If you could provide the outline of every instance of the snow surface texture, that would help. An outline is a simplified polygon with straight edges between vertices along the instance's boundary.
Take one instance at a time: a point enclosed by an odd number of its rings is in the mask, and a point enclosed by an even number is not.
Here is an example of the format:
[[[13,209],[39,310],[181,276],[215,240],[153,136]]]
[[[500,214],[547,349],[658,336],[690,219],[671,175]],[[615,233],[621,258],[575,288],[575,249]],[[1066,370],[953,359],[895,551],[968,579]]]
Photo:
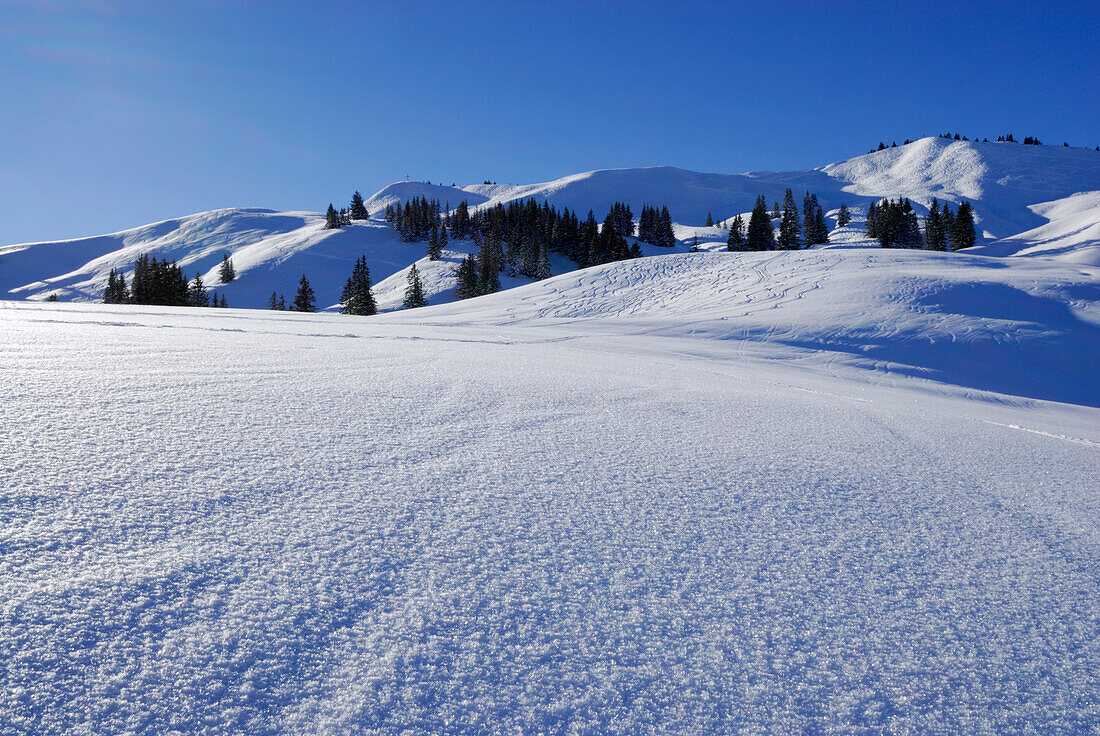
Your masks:
[[[770,202],[781,201],[788,186],[800,197],[805,190],[814,191],[831,217],[843,202],[859,217],[867,203],[883,197],[910,197],[922,213],[935,197],[955,205],[965,199],[974,203],[984,254],[1038,256],[1100,266],[1100,153],[1087,150],[1002,143],[977,143],[926,138],[902,147],[884,150],[813,170],[786,172],[753,172],[739,175],[705,174],[668,167],[596,171],[533,185],[480,185],[453,187],[401,181],[384,189],[366,202],[375,219],[335,231],[323,230],[323,218],[315,213],[228,209],[192,215],[110,235],[70,241],[0,247],[0,293],[8,298],[42,300],[54,293],[63,301],[100,300],[110,268],[128,269],[141,252],[179,261],[190,278],[197,271],[235,307],[265,307],[273,290],[291,298],[302,273],[308,274],[322,308],[333,307],[357,257],[365,255],[375,283],[386,282],[380,307],[391,310],[400,306],[407,268],[415,261],[422,273],[428,272],[426,293],[434,304],[454,300],[454,267],[474,245],[453,241],[444,261],[433,263],[425,259],[425,243],[401,243],[395,232],[379,219],[387,206],[423,196],[455,207],[463,198],[477,208],[529,197],[602,218],[615,200],[628,202],[636,214],[644,203],[667,205],[677,222],[678,252],[697,234],[704,249],[722,248],[727,234],[720,228],[702,228],[709,211],[720,222],[749,211],[760,193]],[[218,266],[223,254],[232,256],[240,278],[226,287],[217,283]],[[854,224],[832,239],[834,245],[867,245]],[[558,258],[553,273],[571,270],[573,264]],[[508,279],[504,286],[529,284],[529,278]]]
[[[0,375],[6,377],[0,441],[0,733],[405,734],[1015,733],[1094,734],[1100,727],[1100,410],[1096,409],[1097,269],[1040,259],[986,259],[839,248],[796,253],[679,255],[603,266],[467,302],[372,318],[0,301]],[[1004,383],[1040,350],[1046,344],[1048,362],[1026,382]]]

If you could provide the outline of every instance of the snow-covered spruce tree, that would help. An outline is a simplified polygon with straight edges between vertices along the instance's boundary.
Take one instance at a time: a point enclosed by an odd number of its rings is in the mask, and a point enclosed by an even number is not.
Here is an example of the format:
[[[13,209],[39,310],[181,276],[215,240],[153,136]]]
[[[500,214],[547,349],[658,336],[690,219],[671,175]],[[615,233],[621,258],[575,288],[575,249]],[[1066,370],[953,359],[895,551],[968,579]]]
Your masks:
[[[315,294],[306,275],[304,273],[300,280],[298,288],[293,304],[294,310],[301,312],[316,312],[316,307]]]
[[[782,249],[797,249],[799,245],[799,236],[801,229],[797,210],[791,189],[787,188],[785,193],[781,215],[777,245]]]
[[[774,233],[769,215],[766,208],[766,202],[763,195],[759,195],[751,215],[747,229],[746,246],[747,250],[754,251],[775,250],[775,245]]]
[[[462,261],[456,271],[457,282],[456,289],[456,296],[460,299],[467,299],[475,297],[479,295],[478,281],[478,265],[472,255],[467,255]]]
[[[371,280],[365,257],[361,256],[357,261],[349,278],[343,288],[340,299],[342,314],[367,316],[376,314],[377,310],[376,303],[371,290]]]
[[[227,284],[235,280],[236,275],[234,266],[228,254],[223,254],[223,259],[219,271],[219,278],[222,285]]]
[[[846,204],[842,203],[837,214],[837,227],[843,227],[849,224],[851,220],[851,215]]]
[[[416,264],[414,262],[409,271],[407,277],[407,286],[404,294],[403,307],[407,309],[426,306],[427,302]]]
[[[363,198],[359,192],[355,191],[351,199],[350,205],[348,209],[348,213],[351,220],[367,220],[369,217],[369,212],[365,206]]]
[[[730,226],[729,233],[727,240],[727,251],[741,251],[745,250],[744,221],[739,213],[734,218]]]
[[[539,254],[538,261],[535,266],[535,278],[550,278],[550,254],[545,243],[539,243]]]
[[[964,201],[959,206],[958,211],[955,216],[951,232],[951,249],[955,251],[971,247],[976,244],[976,234],[972,207],[969,202]]]
[[[194,307],[206,307],[210,306],[210,299],[202,279],[201,272],[197,272],[195,277],[191,282],[188,289],[188,305]]]

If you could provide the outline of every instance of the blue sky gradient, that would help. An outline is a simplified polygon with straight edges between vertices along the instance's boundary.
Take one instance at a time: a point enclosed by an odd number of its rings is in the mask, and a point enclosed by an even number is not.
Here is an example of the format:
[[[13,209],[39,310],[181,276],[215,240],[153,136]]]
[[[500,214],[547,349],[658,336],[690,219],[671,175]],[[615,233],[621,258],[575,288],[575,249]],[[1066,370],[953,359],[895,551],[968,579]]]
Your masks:
[[[0,244],[91,235],[226,205],[319,210],[403,178],[459,183],[540,181],[595,168],[665,165],[725,173],[762,169],[811,168],[860,154],[877,145],[949,130],[980,137],[1007,133],[1091,148],[1100,142],[1100,10],[1092,3],[929,4],[849,3],[838,9],[819,3],[634,2],[489,3],[485,2],[296,2],[49,0],[0,0]]]

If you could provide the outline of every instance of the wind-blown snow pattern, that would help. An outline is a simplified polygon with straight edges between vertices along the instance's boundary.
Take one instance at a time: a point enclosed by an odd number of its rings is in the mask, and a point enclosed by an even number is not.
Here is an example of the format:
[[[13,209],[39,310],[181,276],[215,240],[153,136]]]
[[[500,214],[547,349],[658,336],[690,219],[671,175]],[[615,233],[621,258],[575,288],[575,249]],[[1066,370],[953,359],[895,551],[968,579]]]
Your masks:
[[[333,307],[356,260],[365,255],[375,283],[394,278],[387,286],[387,308],[396,308],[401,302],[394,295],[412,262],[434,274],[429,299],[433,304],[454,300],[454,265],[473,248],[471,243],[455,242],[441,265],[425,260],[425,243],[403,243],[381,218],[386,207],[424,196],[455,208],[463,198],[475,209],[530,198],[575,210],[583,218],[590,209],[601,219],[615,201],[628,202],[636,215],[644,204],[668,206],[677,224],[678,252],[698,233],[705,250],[723,245],[726,237],[721,228],[703,228],[708,212],[720,223],[749,211],[760,193],[771,203],[781,201],[788,186],[799,197],[812,190],[833,221],[840,204],[847,204],[859,222],[868,203],[886,197],[909,197],[922,214],[936,198],[955,207],[964,200],[973,203],[981,245],[975,252],[987,255],[1036,257],[1100,265],[1100,209],[1095,205],[1100,186],[1100,152],[1068,148],[925,138],[901,147],[887,149],[812,170],[712,175],[669,167],[594,171],[530,185],[491,184],[452,186],[415,182],[395,182],[366,201],[373,219],[338,231],[323,230],[323,218],[317,213],[232,209],[197,214],[110,235],[55,243],[23,244],[0,247],[0,294],[7,298],[42,300],[55,293],[62,301],[90,301],[100,299],[111,268],[129,269],[140,252],[178,260],[191,277],[197,270],[236,307],[264,307],[273,291],[291,296],[302,273],[309,276],[322,307]],[[217,281],[217,266],[223,255],[231,255],[241,278],[223,288]],[[851,225],[830,237],[834,244],[871,246]],[[572,269],[573,264],[558,258],[554,273]],[[523,285],[531,280],[517,277],[505,285]]]
[[[0,301],[0,375],[6,377],[0,443],[0,732],[7,734],[358,734],[1095,733],[1100,727],[1100,417],[1095,383],[1098,269],[1044,258],[995,258],[838,248],[795,253],[674,255],[600,266],[471,301],[373,317]]]

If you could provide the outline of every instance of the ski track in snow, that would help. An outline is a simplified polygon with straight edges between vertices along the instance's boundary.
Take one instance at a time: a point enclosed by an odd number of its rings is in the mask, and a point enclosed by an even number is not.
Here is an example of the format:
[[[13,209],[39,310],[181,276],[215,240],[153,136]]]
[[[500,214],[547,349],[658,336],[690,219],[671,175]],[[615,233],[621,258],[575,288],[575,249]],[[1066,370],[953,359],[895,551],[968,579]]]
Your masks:
[[[1060,369],[1012,394],[991,361],[1020,372],[1045,344],[1054,361],[1073,354],[1062,332],[1080,343],[1096,333],[1094,305],[1074,296],[1094,279],[1052,266],[978,267],[945,256],[835,250],[780,254],[670,256],[591,269],[470,302],[364,319],[335,316],[0,302],[0,374],[5,377],[0,445],[0,734],[324,734],[1095,733],[1100,727],[1100,412],[1085,386],[1063,404],[1046,400],[1094,377],[1095,364],[1060,360]],[[960,359],[968,350],[984,358],[984,372]]]

